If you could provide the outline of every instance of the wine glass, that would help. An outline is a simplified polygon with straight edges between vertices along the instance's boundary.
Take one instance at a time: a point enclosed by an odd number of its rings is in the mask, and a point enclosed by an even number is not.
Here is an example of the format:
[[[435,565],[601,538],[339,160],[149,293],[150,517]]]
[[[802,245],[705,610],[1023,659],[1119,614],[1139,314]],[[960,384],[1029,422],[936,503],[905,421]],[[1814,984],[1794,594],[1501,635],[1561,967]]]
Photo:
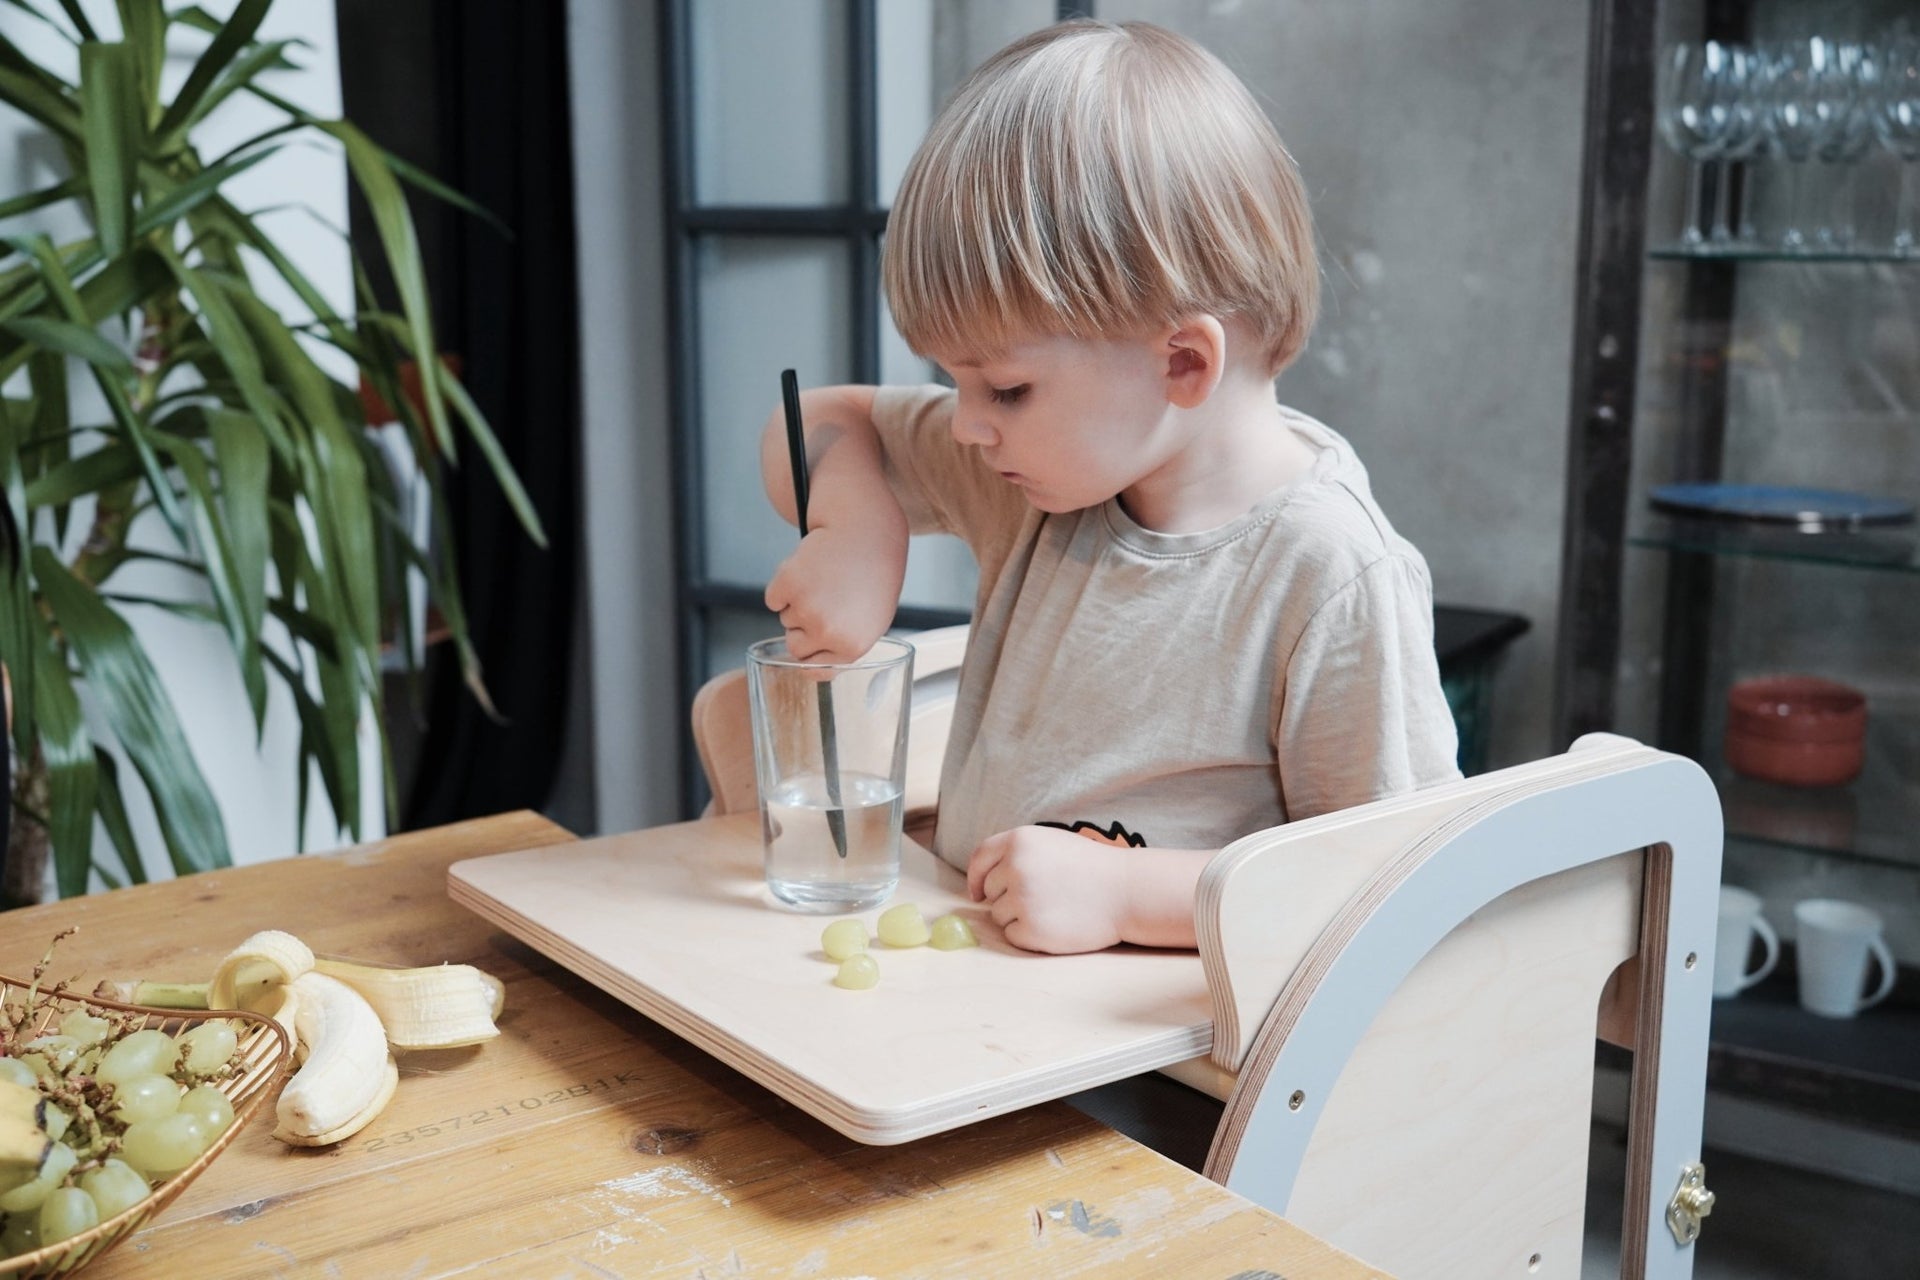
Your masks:
[[[1920,39],[1908,34],[1889,42],[1881,59],[1882,69],[1873,122],[1880,142],[1902,160],[1900,183],[1891,248],[1897,256],[1912,256],[1920,252],[1920,243],[1916,239],[1911,178],[1920,161]]]
[[[1766,127],[1773,150],[1786,162],[1787,186],[1784,220],[1786,224],[1780,235],[1780,247],[1790,252],[1803,252],[1811,246],[1802,224],[1804,220],[1805,170],[1822,136],[1823,124],[1815,110],[1814,62],[1821,56],[1826,42],[1818,36],[1806,40],[1785,42],[1769,46],[1765,55],[1765,105]]]
[[[1708,240],[1718,250],[1734,249],[1753,238],[1750,225],[1743,216],[1741,229],[1737,235],[1731,225],[1733,214],[1732,186],[1735,164],[1763,157],[1769,142],[1761,99],[1763,69],[1757,53],[1747,46],[1729,45],[1724,48],[1725,68],[1719,79],[1720,88],[1713,105],[1720,141],[1718,150],[1720,169],[1714,193],[1714,209]]]
[[[1838,168],[1856,162],[1872,145],[1875,134],[1872,104],[1877,91],[1878,65],[1864,45],[1817,40],[1810,56],[1810,106],[1820,125],[1814,151],[1824,173],[1833,175],[1826,183],[1828,217],[1821,221],[1813,234],[1818,248],[1843,253],[1852,248],[1856,235],[1853,212],[1855,189],[1851,170]]]
[[[1663,76],[1663,106],[1658,117],[1661,135],[1672,149],[1689,161],[1687,201],[1681,243],[1690,248],[1700,248],[1707,238],[1700,225],[1701,197],[1704,164],[1718,155],[1722,122],[1715,117],[1714,106],[1720,91],[1718,80],[1724,69],[1724,47],[1713,41],[1702,44],[1684,43],[1674,45],[1669,52]]]

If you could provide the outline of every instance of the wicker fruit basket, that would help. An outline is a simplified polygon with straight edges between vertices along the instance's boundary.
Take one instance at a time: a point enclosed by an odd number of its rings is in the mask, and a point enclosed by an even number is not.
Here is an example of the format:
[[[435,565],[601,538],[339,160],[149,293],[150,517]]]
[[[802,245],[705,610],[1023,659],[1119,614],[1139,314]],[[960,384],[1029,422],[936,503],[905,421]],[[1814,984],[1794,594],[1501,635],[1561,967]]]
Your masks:
[[[244,1126],[273,1095],[294,1054],[291,1040],[283,1028],[269,1018],[241,1011],[186,1011],[132,1005],[95,997],[41,992],[36,997],[34,1030],[42,1034],[71,1009],[83,1007],[134,1015],[129,1029],[157,1028],[174,1035],[208,1019],[225,1019],[236,1024],[241,1072],[214,1084],[232,1101],[234,1120],[193,1163],[154,1188],[144,1200],[79,1235],[26,1254],[0,1259],[0,1277],[34,1278],[72,1275],[137,1231],[168,1206],[231,1143]],[[30,983],[0,974],[0,1004],[24,997]]]

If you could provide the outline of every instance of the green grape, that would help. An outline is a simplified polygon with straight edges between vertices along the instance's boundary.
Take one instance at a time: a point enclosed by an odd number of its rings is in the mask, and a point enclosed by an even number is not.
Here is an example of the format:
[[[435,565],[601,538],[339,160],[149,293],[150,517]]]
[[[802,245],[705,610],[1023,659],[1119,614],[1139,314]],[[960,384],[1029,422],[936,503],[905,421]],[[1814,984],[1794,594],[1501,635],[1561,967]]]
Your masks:
[[[178,1111],[196,1116],[205,1124],[210,1141],[219,1136],[234,1120],[234,1112],[231,1100],[220,1090],[212,1085],[203,1084],[188,1091],[179,1101]]]
[[[879,968],[875,960],[863,951],[850,956],[841,963],[833,981],[836,986],[852,990],[861,990],[873,988],[879,980]]]
[[[958,915],[948,914],[936,919],[931,926],[931,944],[935,949],[948,951],[977,946],[978,941],[968,921]]]
[[[853,955],[867,951],[868,938],[864,924],[857,919],[843,919],[828,925],[821,934],[821,944],[826,956],[835,961],[842,961]]]
[[[39,1077],[32,1067],[18,1058],[0,1055],[0,1081],[9,1081],[24,1087],[36,1087]]]
[[[61,1034],[71,1037],[76,1043],[84,1047],[96,1044],[106,1039],[112,1029],[112,1023],[83,1009],[72,1009],[60,1019],[59,1028]]]
[[[101,1060],[95,1074],[102,1083],[118,1085],[126,1080],[142,1075],[167,1075],[176,1068],[180,1048],[171,1036],[159,1029],[144,1029],[128,1035],[112,1046]]]
[[[63,1074],[80,1057],[81,1045],[70,1036],[54,1034],[40,1036],[21,1045],[22,1055],[29,1059],[29,1065],[35,1057],[44,1062],[50,1070],[41,1074]]]
[[[177,1038],[183,1047],[183,1057],[187,1070],[192,1074],[202,1076],[213,1073],[226,1065],[238,1047],[238,1036],[231,1024],[223,1020],[202,1022]]]
[[[930,932],[926,921],[915,904],[903,903],[884,911],[878,919],[877,932],[881,941],[891,947],[904,948],[922,945],[929,941]]]
[[[52,1145],[37,1177],[25,1184],[0,1195],[0,1210],[10,1214],[18,1214],[28,1210],[37,1210],[51,1192],[62,1183],[77,1161],[77,1153],[65,1144],[56,1142]]]
[[[71,1123],[71,1117],[66,1110],[49,1103],[44,1112],[43,1128],[50,1137],[57,1141],[64,1137]]]
[[[149,1182],[140,1172],[120,1159],[108,1158],[101,1166],[81,1175],[79,1186],[93,1199],[102,1222],[113,1217],[145,1199],[150,1192]]]
[[[158,1119],[170,1115],[179,1109],[181,1089],[172,1078],[162,1075],[142,1075],[126,1079],[115,1086],[108,1110],[126,1124]]]
[[[39,1232],[42,1246],[70,1238],[97,1225],[101,1219],[94,1200],[84,1191],[76,1187],[65,1187],[52,1191],[39,1210]]]
[[[4,1215],[5,1226],[0,1231],[0,1259],[19,1256],[37,1250],[41,1244],[39,1232],[38,1213],[34,1211],[13,1213]]]
[[[123,1136],[121,1159],[153,1180],[169,1177],[187,1166],[205,1150],[209,1142],[206,1126],[198,1116],[178,1112],[158,1119],[138,1122],[129,1126]]]

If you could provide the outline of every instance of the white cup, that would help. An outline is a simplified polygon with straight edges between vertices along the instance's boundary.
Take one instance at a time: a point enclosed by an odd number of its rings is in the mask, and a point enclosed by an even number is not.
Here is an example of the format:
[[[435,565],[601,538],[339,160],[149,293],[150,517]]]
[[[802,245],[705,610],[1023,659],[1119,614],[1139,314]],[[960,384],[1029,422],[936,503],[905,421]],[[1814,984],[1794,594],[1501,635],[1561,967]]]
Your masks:
[[[1809,1011],[1824,1017],[1848,1018],[1886,998],[1895,983],[1895,965],[1890,951],[1881,936],[1882,922],[1877,913],[1862,905],[1834,899],[1808,899],[1795,904],[1800,1004]],[[1878,989],[1863,999],[1861,992],[1867,972],[1869,954],[1880,963],[1882,975]]]
[[[1712,991],[1715,998],[1731,998],[1762,980],[1772,972],[1779,958],[1779,939],[1774,929],[1761,913],[1762,899],[1751,891],[1735,886],[1721,886]],[[1747,966],[1751,957],[1753,941],[1756,933],[1763,945],[1764,955],[1758,968],[1749,971]]]

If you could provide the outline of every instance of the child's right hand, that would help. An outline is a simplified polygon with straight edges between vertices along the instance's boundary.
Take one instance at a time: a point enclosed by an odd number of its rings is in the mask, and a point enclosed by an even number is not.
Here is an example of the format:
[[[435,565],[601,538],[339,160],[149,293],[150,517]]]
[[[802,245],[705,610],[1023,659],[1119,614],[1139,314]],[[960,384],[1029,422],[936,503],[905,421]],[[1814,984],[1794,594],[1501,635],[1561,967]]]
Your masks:
[[[766,606],[779,616],[791,655],[801,661],[829,663],[855,662],[885,634],[897,608],[905,558],[893,555],[885,537],[875,537],[854,526],[836,525],[812,530],[802,540],[796,552],[779,566],[765,591]]]

